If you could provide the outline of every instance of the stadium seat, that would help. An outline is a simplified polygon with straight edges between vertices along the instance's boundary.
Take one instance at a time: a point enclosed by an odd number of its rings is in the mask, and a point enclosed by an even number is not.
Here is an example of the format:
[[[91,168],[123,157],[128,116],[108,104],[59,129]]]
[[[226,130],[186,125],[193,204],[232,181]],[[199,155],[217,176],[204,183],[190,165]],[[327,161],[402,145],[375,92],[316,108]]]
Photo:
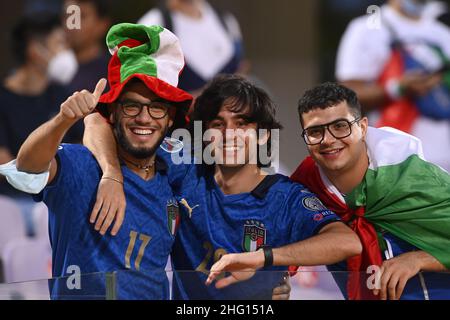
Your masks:
[[[34,280],[46,279],[51,278],[51,250],[48,238],[46,239],[25,239],[15,239],[8,242],[4,248],[2,256],[4,271],[5,282],[9,283]]]
[[[48,227],[48,209],[46,205],[42,202],[38,203],[37,202],[32,211],[32,217],[34,228],[34,234],[35,238],[40,239],[47,239],[49,238]]]
[[[26,238],[26,229],[24,220],[21,211],[20,207],[10,198],[5,196],[0,196],[0,217],[1,221],[0,226],[0,254],[2,254],[5,245],[10,241],[14,239]]]

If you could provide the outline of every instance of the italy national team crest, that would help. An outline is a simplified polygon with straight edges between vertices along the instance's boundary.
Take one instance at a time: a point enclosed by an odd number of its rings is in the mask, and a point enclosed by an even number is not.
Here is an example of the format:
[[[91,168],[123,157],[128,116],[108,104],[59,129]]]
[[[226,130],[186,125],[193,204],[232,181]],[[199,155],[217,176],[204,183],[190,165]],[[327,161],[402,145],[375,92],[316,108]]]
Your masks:
[[[252,221],[246,221],[244,226],[243,249],[247,252],[255,251],[266,244],[266,235],[267,231],[264,226],[264,224],[257,221],[250,220]]]
[[[166,208],[168,221],[168,228],[170,233],[174,236],[178,228],[180,221],[180,217],[178,203],[173,197],[172,199],[168,200]]]

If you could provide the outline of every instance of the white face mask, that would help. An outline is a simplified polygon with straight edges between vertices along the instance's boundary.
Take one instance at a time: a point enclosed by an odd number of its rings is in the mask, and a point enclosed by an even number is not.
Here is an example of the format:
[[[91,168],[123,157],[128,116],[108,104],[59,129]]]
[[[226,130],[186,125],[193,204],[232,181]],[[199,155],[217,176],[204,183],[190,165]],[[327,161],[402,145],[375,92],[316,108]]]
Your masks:
[[[11,162],[1,165],[0,166],[0,174],[5,176],[9,184],[18,190],[31,194],[38,194],[44,189],[47,184],[49,176],[49,171],[39,174],[32,174],[24,172],[18,171],[16,167],[16,160],[12,160]]]
[[[78,70],[78,63],[75,55],[72,50],[67,49],[60,52],[50,59],[47,70],[49,78],[54,81],[61,84],[66,84],[70,83],[73,78]]]

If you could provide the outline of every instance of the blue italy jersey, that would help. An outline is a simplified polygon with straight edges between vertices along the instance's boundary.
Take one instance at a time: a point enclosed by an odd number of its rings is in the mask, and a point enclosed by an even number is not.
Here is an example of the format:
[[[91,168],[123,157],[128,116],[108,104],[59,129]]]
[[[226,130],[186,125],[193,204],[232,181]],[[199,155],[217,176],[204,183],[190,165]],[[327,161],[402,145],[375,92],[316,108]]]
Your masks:
[[[72,277],[59,281],[55,281],[50,284],[52,298],[57,299],[89,298],[102,299],[107,295],[121,299],[169,299],[169,285],[164,269],[174,241],[174,234],[179,221],[178,208],[167,179],[164,168],[165,163],[158,158],[156,162],[157,170],[154,178],[149,181],[145,181],[126,167],[122,166],[125,193],[127,204],[124,222],[118,234],[113,237],[108,233],[102,237],[89,222],[89,217],[95,203],[101,171],[92,154],[84,146],[63,144],[57,153],[58,171],[53,181],[34,200],[44,200],[49,209],[49,230],[52,249],[53,266],[52,267],[53,277]],[[73,273],[77,269],[82,275],[78,288]],[[121,271],[107,276],[92,273]],[[108,284],[109,293],[105,292]]]
[[[207,287],[205,283],[210,268],[223,254],[256,251],[264,245],[279,247],[300,241],[315,235],[324,225],[338,220],[337,216],[322,205],[318,198],[299,184],[291,182],[287,177],[280,175],[267,176],[252,192],[232,195],[225,195],[216,183],[212,169],[201,165],[191,165],[180,185],[174,184],[177,190],[181,216],[181,222],[172,253],[174,271],[173,299],[271,299],[273,288],[279,285],[287,267],[271,267],[257,273],[251,280],[232,285],[220,290],[211,285]],[[186,170],[181,166],[171,166],[170,170],[175,171]],[[174,172],[171,176],[181,174]],[[192,270],[197,272],[182,272]]]

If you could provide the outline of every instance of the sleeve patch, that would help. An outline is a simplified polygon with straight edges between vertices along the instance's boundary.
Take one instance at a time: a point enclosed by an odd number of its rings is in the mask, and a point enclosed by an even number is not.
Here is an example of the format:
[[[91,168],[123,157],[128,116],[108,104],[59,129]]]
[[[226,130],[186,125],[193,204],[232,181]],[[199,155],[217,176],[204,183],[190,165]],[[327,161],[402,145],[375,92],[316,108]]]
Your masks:
[[[302,203],[304,207],[305,208],[312,211],[326,211],[328,210],[317,197],[313,196],[309,196],[302,199]]]

